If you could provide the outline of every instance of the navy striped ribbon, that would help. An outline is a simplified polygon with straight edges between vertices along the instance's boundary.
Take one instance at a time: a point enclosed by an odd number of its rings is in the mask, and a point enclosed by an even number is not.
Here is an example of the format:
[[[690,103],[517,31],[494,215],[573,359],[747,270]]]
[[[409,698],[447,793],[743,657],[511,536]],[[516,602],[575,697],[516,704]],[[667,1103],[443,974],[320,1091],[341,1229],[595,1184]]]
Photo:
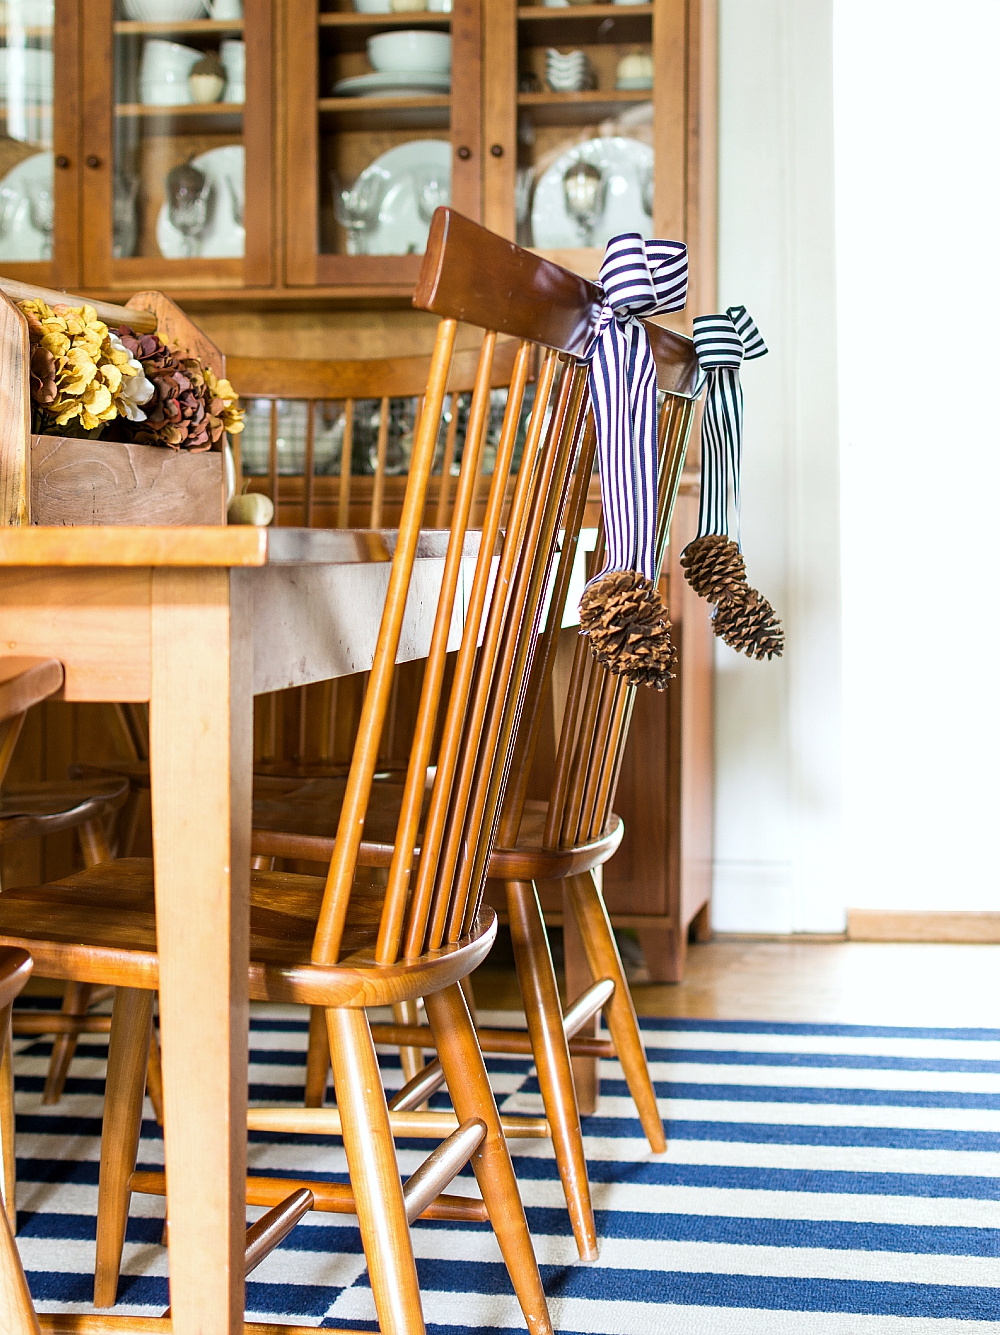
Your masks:
[[[764,356],[768,350],[745,306],[733,306],[722,314],[696,317],[693,322],[693,339],[700,366],[708,385],[702,424],[701,449],[701,486],[698,537],[710,534],[728,535],[728,500],[731,481],[739,542],[740,484],[742,449],[743,399],[739,370],[742,362]]]
[[[688,278],[687,246],[672,240],[644,240],[640,233],[624,233],[609,239],[600,274],[605,300],[588,358],[590,363],[589,382],[595,417],[607,556],[605,566],[595,579],[612,570],[634,570],[654,579],[657,475],[656,438],[656,367],[642,318],[685,308]]]

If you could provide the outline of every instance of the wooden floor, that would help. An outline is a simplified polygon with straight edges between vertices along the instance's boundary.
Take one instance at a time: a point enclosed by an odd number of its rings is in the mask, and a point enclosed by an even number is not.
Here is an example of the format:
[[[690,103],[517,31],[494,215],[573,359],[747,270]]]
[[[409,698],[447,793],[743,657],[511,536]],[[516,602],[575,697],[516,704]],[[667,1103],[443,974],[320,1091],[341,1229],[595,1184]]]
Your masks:
[[[689,948],[686,980],[680,985],[634,985],[633,994],[638,1013],[651,1015],[837,1023],[1000,1027],[1000,945],[949,945],[846,942],[841,940],[722,938]],[[510,970],[481,971],[475,975],[477,1003],[482,1007],[518,1007],[516,981]]]

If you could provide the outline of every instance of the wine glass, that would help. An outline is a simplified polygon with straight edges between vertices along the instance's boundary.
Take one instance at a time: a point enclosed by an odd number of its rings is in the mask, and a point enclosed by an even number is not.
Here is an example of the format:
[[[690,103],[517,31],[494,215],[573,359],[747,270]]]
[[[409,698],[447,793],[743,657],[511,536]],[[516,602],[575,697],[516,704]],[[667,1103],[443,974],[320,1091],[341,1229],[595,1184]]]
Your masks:
[[[429,224],[437,207],[449,205],[450,200],[450,181],[447,174],[436,168],[426,168],[413,174],[413,182],[418,212],[422,221]]]
[[[379,169],[368,168],[359,176],[351,187],[342,187],[336,174],[332,172],[333,198],[336,219],[349,234],[348,254],[367,254],[367,236],[377,225],[379,212],[389,181],[388,174]]]
[[[47,259],[52,257],[53,252],[52,237],[54,226],[54,194],[50,184],[43,181],[33,181],[28,184],[27,189],[31,226],[43,236],[42,254],[41,258]]]
[[[577,225],[582,245],[588,247],[593,244],[593,235],[596,222],[604,212],[607,190],[607,175],[601,168],[589,162],[578,160],[569,166],[563,176],[563,189],[567,212]]]
[[[139,186],[139,178],[116,174],[113,186],[113,257],[117,259],[130,257],[134,254],[137,238],[136,203]]]
[[[654,174],[652,164],[639,168],[638,174],[642,206],[645,213],[652,219],[654,196]]]
[[[190,161],[172,169],[166,179],[166,193],[169,222],[183,237],[185,258],[195,255],[196,242],[202,237],[208,222],[209,200],[212,188],[211,179]]]
[[[245,203],[243,193],[236,185],[232,179],[227,176],[226,181],[230,198],[234,220],[239,227],[244,227],[244,213]]]

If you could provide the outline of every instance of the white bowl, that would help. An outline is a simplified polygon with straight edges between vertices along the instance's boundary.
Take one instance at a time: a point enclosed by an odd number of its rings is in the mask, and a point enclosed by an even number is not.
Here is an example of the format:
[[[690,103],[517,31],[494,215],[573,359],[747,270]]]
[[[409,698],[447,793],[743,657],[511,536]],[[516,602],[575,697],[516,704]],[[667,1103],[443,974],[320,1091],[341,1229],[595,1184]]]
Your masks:
[[[145,22],[170,21],[183,21],[203,17],[205,13],[205,6],[202,0],[122,0],[127,18]]]
[[[368,57],[374,69],[381,73],[424,72],[447,73],[451,67],[451,35],[433,31],[403,30],[378,34],[369,39],[367,43]]]
[[[190,104],[194,101],[190,87],[189,81],[186,77],[183,81],[143,81],[140,86],[140,102],[144,105],[169,106]]]
[[[354,0],[354,8],[356,12],[370,14],[391,13],[391,0]]]
[[[187,78],[193,67],[202,57],[204,53],[198,49],[159,39],[149,39],[144,44],[140,68],[140,79],[156,79],[167,76]]]

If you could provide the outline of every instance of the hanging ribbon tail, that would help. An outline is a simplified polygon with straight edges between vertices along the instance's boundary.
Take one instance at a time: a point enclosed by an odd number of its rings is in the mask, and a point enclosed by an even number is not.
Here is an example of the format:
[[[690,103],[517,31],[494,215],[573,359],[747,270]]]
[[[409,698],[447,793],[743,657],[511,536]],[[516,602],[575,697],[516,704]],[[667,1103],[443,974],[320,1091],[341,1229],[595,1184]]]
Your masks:
[[[701,485],[698,536],[681,552],[680,563],[695,593],[717,606],[713,618],[713,632],[731,646],[757,659],[782,655],[785,634],[771,604],[748,584],[740,539],[743,398],[740,376],[741,363],[764,356],[769,351],[745,306],[733,306],[721,314],[697,317],[693,323],[693,339],[706,392],[701,435]],[[736,541],[729,537],[730,494],[736,523]]]
[[[589,583],[581,603],[581,627],[599,661],[636,684],[643,682],[664,690],[675,658],[664,608],[656,587],[658,556],[655,548],[657,499],[656,366],[642,320],[652,315],[684,309],[688,280],[687,248],[682,242],[643,238],[640,233],[623,233],[608,241],[600,276],[605,299],[592,345],[587,354],[591,398],[594,408],[605,533],[605,565]]]

